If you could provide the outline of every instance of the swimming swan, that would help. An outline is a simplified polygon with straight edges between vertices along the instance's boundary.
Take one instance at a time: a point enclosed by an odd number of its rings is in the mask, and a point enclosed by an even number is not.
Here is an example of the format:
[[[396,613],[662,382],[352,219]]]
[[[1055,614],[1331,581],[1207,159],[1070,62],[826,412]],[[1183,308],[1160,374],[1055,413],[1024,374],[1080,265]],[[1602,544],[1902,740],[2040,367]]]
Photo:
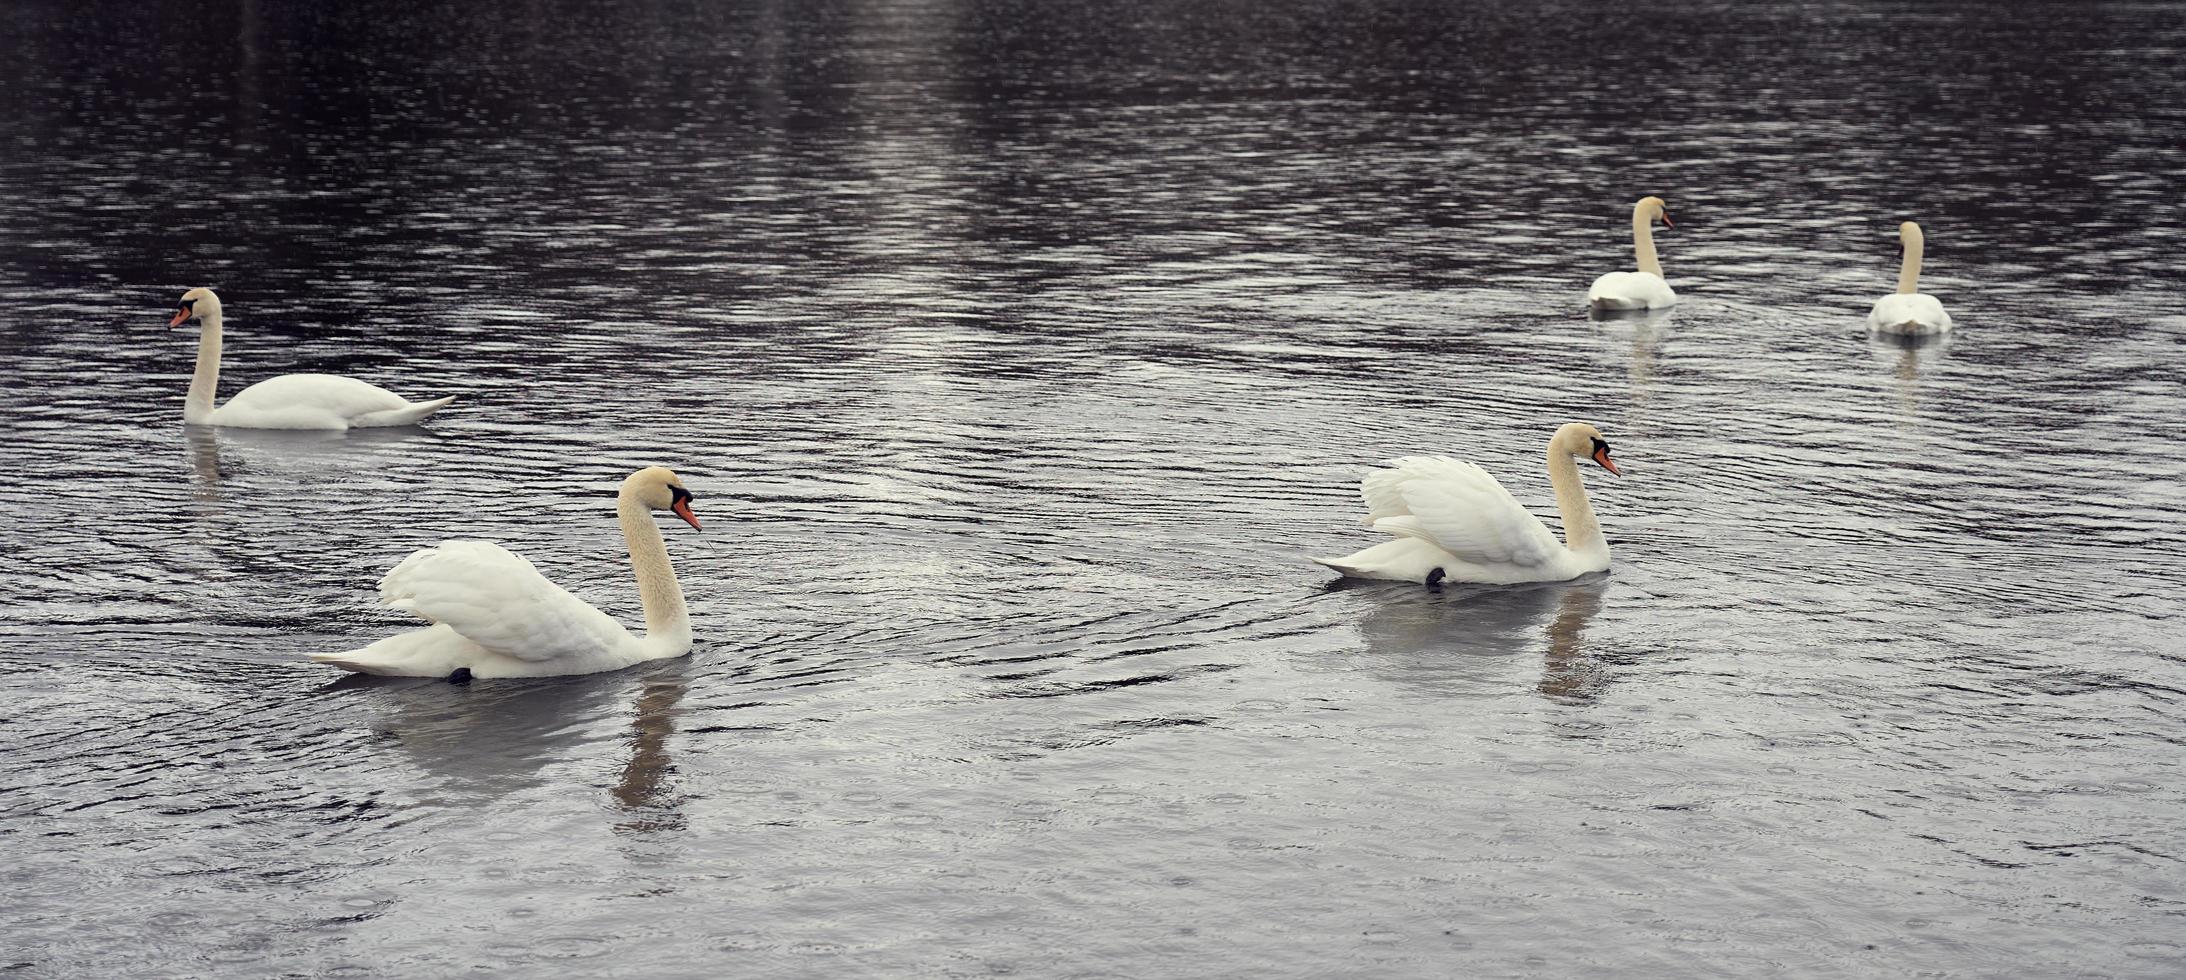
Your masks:
[[[1600,432],[1593,425],[1572,422],[1557,429],[1548,444],[1547,467],[1566,535],[1562,543],[1487,472],[1473,464],[1441,456],[1403,457],[1364,478],[1361,491],[1369,511],[1366,524],[1398,537],[1347,556],[1312,560],[1352,577],[1436,584],[1443,581],[1500,584],[1559,581],[1609,568],[1611,555],[1584,490],[1574,458],[1589,457],[1614,475],[1621,475]]]
[[[454,400],[454,396],[414,403],[382,388],[348,378],[323,374],[292,374],[277,376],[247,387],[223,405],[215,407],[222,347],[222,314],[220,300],[210,289],[199,287],[184,293],[169,326],[177,328],[193,318],[202,322],[195,372],[184,404],[185,424],[252,428],[342,430],[354,427],[404,426],[417,423]]]
[[[1592,284],[1587,296],[1590,309],[1597,312],[1654,309],[1675,305],[1678,297],[1666,283],[1653,241],[1651,230],[1652,221],[1659,217],[1667,227],[1675,227],[1666,212],[1666,204],[1661,198],[1650,196],[1640,199],[1634,206],[1632,223],[1637,272],[1613,272],[1602,275]]]
[[[1952,319],[1935,297],[1916,292],[1924,249],[1924,236],[1916,222],[1906,221],[1899,228],[1902,256],[1897,291],[1876,301],[1868,319],[1870,329],[1880,333],[1911,336],[1939,334],[1951,330]]]
[[[692,497],[674,471],[656,466],[637,471],[623,482],[617,494],[617,515],[626,539],[647,627],[643,636],[633,635],[609,616],[548,581],[531,563],[487,541],[450,541],[411,553],[380,581],[381,602],[388,607],[412,612],[435,625],[390,637],[356,650],[308,655],[314,660],[363,674],[471,679],[573,675],[620,669],[645,661],[683,656],[693,645],[689,614],[652,511],[668,509],[695,528],[701,527],[691,508]]]

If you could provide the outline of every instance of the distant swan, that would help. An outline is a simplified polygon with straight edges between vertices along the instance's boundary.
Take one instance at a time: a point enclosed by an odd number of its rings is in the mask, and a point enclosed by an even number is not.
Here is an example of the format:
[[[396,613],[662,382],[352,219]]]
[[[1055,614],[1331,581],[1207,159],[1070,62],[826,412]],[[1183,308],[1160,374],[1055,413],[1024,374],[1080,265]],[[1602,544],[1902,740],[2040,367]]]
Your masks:
[[[1905,221],[1899,227],[1902,255],[1897,292],[1885,296],[1876,302],[1868,319],[1870,329],[1881,333],[1913,336],[1937,334],[1950,331],[1952,319],[1935,297],[1917,292],[1918,279],[1924,251],[1924,236],[1916,222]]]
[[[1404,457],[1363,479],[1362,493],[1369,511],[1366,524],[1399,537],[1341,558],[1312,559],[1351,577],[1437,584],[1444,581],[1498,584],[1557,581],[1608,569],[1611,555],[1587,498],[1574,458],[1589,457],[1614,475],[1621,475],[1600,432],[1592,425],[1572,422],[1559,428],[1548,443],[1547,468],[1564,526],[1565,542],[1559,543],[1551,531],[1513,498],[1496,479],[1474,464],[1440,456]]]
[[[1666,283],[1653,241],[1651,230],[1652,221],[1659,217],[1667,227],[1675,227],[1666,212],[1666,204],[1661,198],[1650,196],[1639,200],[1634,206],[1632,223],[1637,272],[1611,272],[1596,278],[1588,293],[1588,306],[1595,311],[1645,310],[1673,306],[1678,297]]]
[[[634,636],[612,618],[545,579],[531,563],[487,541],[451,541],[416,551],[395,566],[380,582],[382,604],[411,612],[436,625],[386,638],[356,650],[308,655],[314,660],[364,674],[462,679],[576,675],[619,669],[645,661],[683,656],[692,648],[692,633],[686,603],[651,511],[668,509],[696,529],[701,525],[691,509],[692,497],[674,471],[656,466],[637,471],[623,482],[617,495],[617,515],[625,536],[646,621],[645,635]]]
[[[222,312],[219,298],[209,289],[200,287],[185,292],[169,325],[174,328],[196,318],[202,325],[195,371],[185,402],[185,424],[252,428],[342,430],[353,428],[413,425],[455,400],[454,396],[414,403],[377,386],[347,378],[323,374],[291,374],[274,377],[245,388],[226,403],[215,408],[222,348]]]

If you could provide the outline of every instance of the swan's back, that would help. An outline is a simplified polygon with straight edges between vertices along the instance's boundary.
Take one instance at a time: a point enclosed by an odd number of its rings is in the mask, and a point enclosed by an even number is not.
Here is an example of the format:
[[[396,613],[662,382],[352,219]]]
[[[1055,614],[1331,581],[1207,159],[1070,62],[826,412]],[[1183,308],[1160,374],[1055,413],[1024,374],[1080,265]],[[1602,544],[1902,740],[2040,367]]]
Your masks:
[[[380,584],[383,605],[411,612],[430,622],[445,625],[489,652],[525,661],[581,664],[589,660],[622,654],[636,639],[616,621],[542,576],[530,562],[489,541],[455,540],[414,552],[383,577]]]
[[[1649,273],[1620,271],[1605,274],[1596,279],[1588,291],[1588,305],[1594,310],[1647,310],[1675,305],[1677,301],[1675,293],[1662,278]]]
[[[1879,332],[1902,335],[1916,335],[1940,333],[1950,330],[1952,326],[1951,318],[1936,298],[1924,293],[1894,293],[1885,296],[1875,304],[1869,318],[1869,327]]]
[[[386,389],[350,378],[326,374],[304,373],[276,376],[249,386],[213,411],[212,424],[259,428],[342,429],[354,426],[410,424],[453,400],[449,398],[429,403],[412,403]]]
[[[1430,478],[1405,481],[1399,488],[1408,514],[1376,520],[1374,527],[1387,533],[1427,540],[1465,563],[1486,568],[1509,566],[1519,569],[1535,569],[1549,564],[1566,551],[1550,530],[1527,510],[1493,476],[1475,464],[1444,458]]]

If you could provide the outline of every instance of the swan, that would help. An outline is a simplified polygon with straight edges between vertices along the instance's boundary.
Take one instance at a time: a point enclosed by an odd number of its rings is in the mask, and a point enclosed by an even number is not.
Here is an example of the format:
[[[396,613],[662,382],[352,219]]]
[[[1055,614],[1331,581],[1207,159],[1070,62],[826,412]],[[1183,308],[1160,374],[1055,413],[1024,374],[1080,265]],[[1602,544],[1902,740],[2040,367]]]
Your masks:
[[[633,635],[615,620],[547,580],[528,561],[489,541],[452,540],[411,553],[379,581],[382,605],[412,612],[435,625],[385,638],[358,649],[307,655],[314,660],[359,673],[387,676],[442,677],[452,680],[573,675],[621,669],[641,662],[683,656],[693,645],[689,614],[652,511],[667,509],[696,529],[702,527],[691,509],[692,496],[672,470],[656,466],[639,470],[623,481],[617,494],[617,513],[628,547],[646,623],[644,635]]]
[[[1675,227],[1667,213],[1665,201],[1658,197],[1650,196],[1640,199],[1634,206],[1632,223],[1637,272],[1611,272],[1598,277],[1589,289],[1587,298],[1590,309],[1597,312],[1654,309],[1675,305],[1678,297],[1665,281],[1652,237],[1651,226],[1654,219],[1660,218],[1667,227]]]
[[[1369,513],[1364,523],[1398,537],[1347,556],[1311,559],[1350,577],[1438,584],[1445,581],[1496,584],[1560,581],[1609,568],[1610,554],[1583,487],[1574,458],[1589,457],[1613,475],[1621,475],[1598,428],[1583,422],[1560,426],[1547,444],[1547,467],[1566,536],[1562,544],[1492,476],[1474,464],[1440,456],[1401,457],[1363,479],[1362,491]]]
[[[1924,235],[1916,222],[1906,221],[1899,226],[1902,258],[1897,291],[1878,299],[1867,320],[1871,330],[1894,335],[1931,335],[1950,331],[1952,319],[1935,297],[1917,292],[1918,279],[1924,251]]]
[[[247,387],[223,405],[215,407],[222,347],[222,311],[220,301],[211,289],[200,287],[185,292],[168,326],[177,327],[194,318],[202,323],[195,371],[184,405],[185,424],[274,429],[345,430],[354,427],[404,426],[417,423],[454,400],[454,396],[414,403],[382,388],[348,378],[323,374],[292,374],[277,376]]]

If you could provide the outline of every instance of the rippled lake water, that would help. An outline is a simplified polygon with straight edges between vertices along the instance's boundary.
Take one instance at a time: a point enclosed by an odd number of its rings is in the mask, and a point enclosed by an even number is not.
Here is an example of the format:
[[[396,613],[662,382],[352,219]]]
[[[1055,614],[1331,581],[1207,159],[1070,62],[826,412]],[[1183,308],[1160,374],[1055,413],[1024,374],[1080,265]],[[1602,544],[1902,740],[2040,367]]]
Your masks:
[[[9,880],[0,961],[19,977],[599,975],[1204,977],[2179,976],[2186,966],[2182,476],[2186,9],[2137,3],[900,2],[367,5],[25,3],[0,7],[0,394],[10,466],[0,480],[0,840]],[[705,532],[667,531],[699,631],[693,655],[616,674],[533,682],[354,682],[299,658],[405,629],[372,582],[409,550],[457,535],[495,539],[631,624],[637,604],[604,489],[646,463],[674,465],[697,494]],[[1475,458],[1551,521],[1540,447],[1573,418],[1606,430],[1628,475],[1588,477],[1616,558],[1609,574],[1535,588],[1343,584],[1304,558],[1365,546],[1355,482],[1377,460],[1425,451]],[[421,429],[323,436],[182,427],[194,333],[163,327],[177,294],[216,286],[230,314],[224,395],[275,373],[327,370],[458,403]],[[1628,263],[1630,201],[1663,195],[1678,225],[1658,236],[1681,307],[1648,318],[1590,322],[1580,310],[1588,281]],[[1895,283],[1895,225],[1911,217],[1928,230],[1924,284],[1958,319],[1948,342],[1908,349],[1868,338],[1863,315]]]

